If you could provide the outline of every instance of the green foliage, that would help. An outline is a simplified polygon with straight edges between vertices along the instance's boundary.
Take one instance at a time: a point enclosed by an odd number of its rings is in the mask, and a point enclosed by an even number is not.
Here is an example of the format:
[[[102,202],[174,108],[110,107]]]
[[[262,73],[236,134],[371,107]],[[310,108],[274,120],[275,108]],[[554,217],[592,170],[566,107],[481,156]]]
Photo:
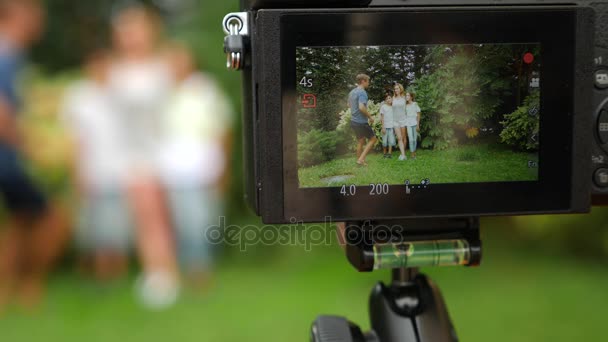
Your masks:
[[[437,68],[432,72],[424,75],[418,79],[412,87],[413,91],[417,94],[417,102],[422,109],[421,126],[423,139],[421,147],[426,148],[445,149],[458,143],[457,132],[463,132],[470,127],[478,127],[486,121],[495,118],[496,109],[502,104],[502,97],[507,94],[511,84],[510,79],[507,75],[508,69],[504,66],[509,64],[504,62],[510,57],[511,51],[503,48],[479,45],[480,46],[437,46],[430,49],[427,56],[427,62],[433,61]]]
[[[460,139],[467,136],[466,132],[476,131],[481,127],[498,127],[502,118],[501,114],[512,110],[521,103],[520,98],[527,93],[527,86],[533,67],[522,64],[521,55],[532,47],[523,45],[517,49],[504,45],[450,45],[395,47],[373,47],[317,49],[303,48],[297,50],[297,71],[298,83],[305,77],[313,80],[313,85],[298,84],[298,93],[318,93],[318,110],[300,110],[298,129],[307,131],[313,128],[328,131],[340,124],[340,116],[331,113],[341,114],[348,97],[348,92],[355,87],[355,75],[366,72],[371,78],[371,84],[367,91],[370,99],[376,102],[382,101],[385,93],[392,92],[394,83],[400,83],[417,94],[416,100],[422,109],[421,122],[421,147],[441,150],[458,145]],[[375,123],[374,128],[380,137],[380,129]],[[476,138],[469,134],[469,139]]]
[[[137,3],[145,5],[157,11],[164,20],[172,37],[176,36],[182,41],[185,37],[190,41],[205,45],[202,50],[204,56],[209,56],[208,46],[222,41],[223,32],[211,23],[227,12],[237,10],[238,2],[228,2],[215,5],[210,2],[196,1],[118,0],[44,0],[48,17],[45,36],[32,52],[32,60],[46,71],[57,72],[72,69],[82,63],[84,59],[91,51],[108,46],[111,40],[110,33],[111,16],[117,11],[124,7]]]
[[[73,68],[83,62],[85,55],[93,49],[98,48],[109,42],[109,25],[111,9],[115,1],[99,0],[76,1],[58,0],[45,0],[48,18],[46,33],[42,41],[37,45],[32,53],[32,58],[35,63],[46,70],[57,71]]]
[[[440,114],[439,110],[442,100],[441,90],[438,86],[440,82],[438,74],[434,73],[429,75],[426,75],[417,81],[414,91],[416,94],[416,100],[422,111],[420,124],[423,138],[421,145],[422,148],[433,148],[441,150],[446,149],[454,139],[454,131],[451,122],[451,116],[444,117]]]
[[[318,105],[315,110],[300,109],[298,116],[299,129],[308,130],[314,128],[327,131],[334,129],[339,122],[339,116],[331,114],[339,114],[346,106],[349,92],[356,87],[356,75],[364,73],[371,77],[371,82],[367,92],[370,99],[377,103],[383,101],[386,93],[392,91],[395,82],[407,85],[428,70],[424,68],[416,69],[413,65],[425,65],[423,62],[427,47],[388,47],[380,49],[373,47],[364,47],[360,48],[338,48],[324,49],[300,48],[296,50],[297,66],[297,89],[299,94],[313,93],[317,95]],[[312,86],[301,82],[304,78],[312,81]],[[306,122],[301,121],[301,117],[306,117]]]
[[[538,113],[534,113],[534,110],[538,111],[540,107],[540,91],[534,91],[524,101],[523,105],[510,114],[505,115],[505,120],[500,123],[504,126],[504,130],[500,133],[501,141],[509,145],[518,149],[531,151],[532,150],[538,150],[539,146],[539,141],[538,137],[539,129],[539,124]],[[531,138],[536,135],[536,139]]]
[[[337,135],[341,137],[341,142],[337,145],[337,149],[342,153],[339,154],[351,154],[355,153],[356,149],[357,140],[353,131],[350,124],[352,118],[351,109],[347,109],[339,112],[339,122],[336,128]]]
[[[338,136],[338,132],[327,132],[314,129],[308,132],[298,135],[298,162],[300,167],[305,167],[320,164],[334,159],[336,155],[336,148]]]
[[[342,142],[349,144],[349,151],[354,151],[357,140],[355,135],[350,125],[352,117],[351,110],[347,109],[340,112],[338,124],[335,130],[341,134],[344,138]],[[377,103],[371,100],[369,100],[367,108],[373,119],[372,125],[371,125],[378,140],[377,145],[381,144],[382,136],[382,124],[380,112],[383,103]]]

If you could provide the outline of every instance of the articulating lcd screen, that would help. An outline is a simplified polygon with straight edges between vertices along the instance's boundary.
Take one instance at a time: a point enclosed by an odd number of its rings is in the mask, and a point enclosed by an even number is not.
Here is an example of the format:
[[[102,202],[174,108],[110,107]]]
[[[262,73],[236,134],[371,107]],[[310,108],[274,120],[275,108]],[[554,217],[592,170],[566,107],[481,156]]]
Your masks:
[[[372,184],[391,185],[428,185],[432,184],[537,181],[539,164],[540,82],[540,44],[478,44],[456,45],[443,45],[330,47],[296,47],[298,174],[300,188],[368,186]]]

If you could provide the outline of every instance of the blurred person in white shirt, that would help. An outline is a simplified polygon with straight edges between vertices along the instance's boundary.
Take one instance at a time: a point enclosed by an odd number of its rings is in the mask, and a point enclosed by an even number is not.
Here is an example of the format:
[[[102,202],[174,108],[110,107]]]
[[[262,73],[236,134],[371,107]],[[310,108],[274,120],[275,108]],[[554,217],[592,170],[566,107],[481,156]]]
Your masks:
[[[90,259],[93,271],[98,280],[111,280],[126,273],[131,229],[131,221],[126,201],[126,167],[125,144],[118,112],[115,108],[107,90],[108,70],[110,62],[109,52],[99,48],[88,55],[84,65],[85,78],[71,85],[65,95],[62,116],[72,134],[75,150],[74,177],[80,200],[79,216],[77,234],[77,245],[86,259]]]
[[[159,162],[163,182],[166,187],[169,206],[176,235],[177,250],[181,269],[188,281],[195,285],[206,285],[212,270],[213,251],[206,235],[209,227],[217,223],[222,212],[224,199],[229,177],[229,162],[232,137],[233,113],[228,99],[214,79],[208,75],[197,71],[195,60],[190,50],[183,45],[175,44],[166,51],[177,85],[163,118],[164,135],[160,141],[162,144]]]

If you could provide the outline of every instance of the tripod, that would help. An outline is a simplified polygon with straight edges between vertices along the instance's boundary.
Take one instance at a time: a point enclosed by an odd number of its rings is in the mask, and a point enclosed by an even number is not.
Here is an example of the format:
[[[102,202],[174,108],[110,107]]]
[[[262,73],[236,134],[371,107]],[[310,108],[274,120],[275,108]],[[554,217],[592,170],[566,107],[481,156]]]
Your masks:
[[[479,237],[479,221],[476,217],[466,219],[444,219],[416,220],[382,223],[361,222],[349,223],[345,232],[346,252],[349,261],[358,270],[363,272],[392,267],[392,280],[390,285],[379,283],[373,287],[369,301],[369,313],[372,330],[365,333],[356,325],[345,318],[336,316],[319,316],[313,324],[311,333],[313,342],[431,342],[456,342],[458,339],[439,288],[424,274],[419,273],[419,266],[440,266],[451,265],[478,266],[481,259],[481,243]]]

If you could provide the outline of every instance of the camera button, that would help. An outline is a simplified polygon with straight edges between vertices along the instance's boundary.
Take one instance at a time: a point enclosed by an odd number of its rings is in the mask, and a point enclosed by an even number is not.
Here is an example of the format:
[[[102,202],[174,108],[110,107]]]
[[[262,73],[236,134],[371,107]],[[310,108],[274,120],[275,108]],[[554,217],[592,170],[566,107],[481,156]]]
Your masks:
[[[608,69],[602,69],[595,72],[595,86],[599,89],[608,89]]]
[[[605,188],[608,187],[608,169],[606,168],[600,168],[595,171],[594,176],[594,181],[597,186],[601,188]]]
[[[603,144],[607,144],[608,142],[608,111],[604,109],[602,109],[599,116],[598,123],[598,128],[597,126],[599,140]]]

